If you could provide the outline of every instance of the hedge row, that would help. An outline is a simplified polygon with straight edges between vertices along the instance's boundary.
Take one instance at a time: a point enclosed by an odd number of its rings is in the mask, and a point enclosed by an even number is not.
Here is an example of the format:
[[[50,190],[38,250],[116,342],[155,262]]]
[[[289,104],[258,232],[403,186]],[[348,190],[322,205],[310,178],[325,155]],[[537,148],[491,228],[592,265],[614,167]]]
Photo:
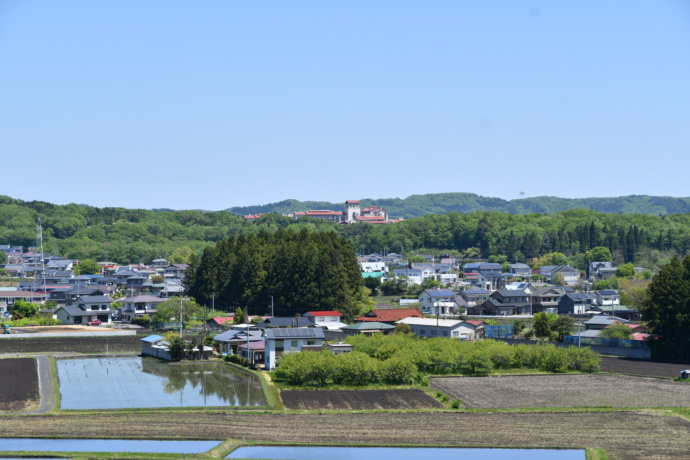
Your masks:
[[[588,348],[558,348],[552,344],[522,345],[514,346],[491,340],[467,342],[444,338],[421,339],[410,334],[386,335],[377,334],[371,337],[355,336],[348,338],[348,342],[354,345],[352,353],[336,355],[329,352],[317,353],[311,352],[291,353],[283,355],[275,372],[275,379],[292,385],[307,386],[345,385],[358,386],[376,383],[407,384],[423,380],[425,375],[459,374],[468,375],[485,375],[496,369],[530,368],[557,373],[572,371],[595,372],[599,370],[600,356]]]

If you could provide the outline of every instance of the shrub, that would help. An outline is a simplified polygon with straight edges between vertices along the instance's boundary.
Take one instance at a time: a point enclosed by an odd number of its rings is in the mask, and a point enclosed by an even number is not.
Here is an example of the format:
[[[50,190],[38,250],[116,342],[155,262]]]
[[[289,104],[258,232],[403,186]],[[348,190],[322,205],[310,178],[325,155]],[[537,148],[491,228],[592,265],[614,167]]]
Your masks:
[[[455,409],[459,409],[459,408],[461,404],[461,400],[459,399],[454,399],[451,403],[451,407]]]
[[[223,359],[224,359],[225,362],[228,362],[240,365],[244,367],[250,367],[251,364],[249,360],[240,356],[235,354],[230,354],[232,355],[225,355]]]
[[[379,376],[381,381],[392,384],[410,384],[414,382],[418,372],[417,366],[405,357],[397,356],[379,364]]]

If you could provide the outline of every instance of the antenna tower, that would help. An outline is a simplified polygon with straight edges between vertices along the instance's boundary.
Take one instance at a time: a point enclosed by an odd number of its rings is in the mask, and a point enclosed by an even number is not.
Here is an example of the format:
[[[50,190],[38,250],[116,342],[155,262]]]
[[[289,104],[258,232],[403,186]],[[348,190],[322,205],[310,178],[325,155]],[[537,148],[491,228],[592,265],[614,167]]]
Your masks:
[[[44,262],[43,241],[41,220],[39,216],[37,223],[37,232],[36,251],[38,251],[40,259],[40,281],[38,275],[34,271],[34,282],[33,291],[36,292],[41,286],[45,292],[45,267]]]

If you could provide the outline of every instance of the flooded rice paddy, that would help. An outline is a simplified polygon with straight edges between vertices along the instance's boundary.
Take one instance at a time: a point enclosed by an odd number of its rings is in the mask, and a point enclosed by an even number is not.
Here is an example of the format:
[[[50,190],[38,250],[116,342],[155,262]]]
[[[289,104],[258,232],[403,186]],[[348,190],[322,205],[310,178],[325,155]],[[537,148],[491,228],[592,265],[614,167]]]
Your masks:
[[[258,377],[250,373],[222,363],[167,363],[152,358],[132,357],[100,357],[95,358],[61,359],[57,361],[57,367],[61,402],[60,408],[64,410],[184,407],[262,406],[267,402]]]

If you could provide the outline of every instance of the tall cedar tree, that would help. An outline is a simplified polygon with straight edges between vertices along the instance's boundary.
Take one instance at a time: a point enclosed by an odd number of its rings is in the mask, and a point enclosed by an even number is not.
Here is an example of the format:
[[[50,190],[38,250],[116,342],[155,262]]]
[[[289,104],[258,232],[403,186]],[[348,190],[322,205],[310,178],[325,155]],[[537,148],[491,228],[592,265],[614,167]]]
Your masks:
[[[359,306],[356,299],[363,289],[363,281],[352,244],[348,240],[334,232],[311,232],[304,230],[298,232],[280,229],[275,232],[261,231],[257,234],[242,234],[219,242],[215,247],[206,249],[201,258],[193,258],[186,274],[185,285],[188,293],[200,303],[208,303],[214,292],[216,306],[231,309],[240,307],[250,314],[267,314],[273,298],[275,316],[291,316],[311,310],[337,310],[342,312],[345,318],[352,319]]]
[[[642,319],[646,322],[649,332],[654,338],[650,343],[653,357],[661,359],[676,360],[687,362],[690,358],[690,257],[686,257],[682,263],[679,258],[674,257],[669,264],[665,265],[653,279],[648,290],[648,296],[641,311]]]

